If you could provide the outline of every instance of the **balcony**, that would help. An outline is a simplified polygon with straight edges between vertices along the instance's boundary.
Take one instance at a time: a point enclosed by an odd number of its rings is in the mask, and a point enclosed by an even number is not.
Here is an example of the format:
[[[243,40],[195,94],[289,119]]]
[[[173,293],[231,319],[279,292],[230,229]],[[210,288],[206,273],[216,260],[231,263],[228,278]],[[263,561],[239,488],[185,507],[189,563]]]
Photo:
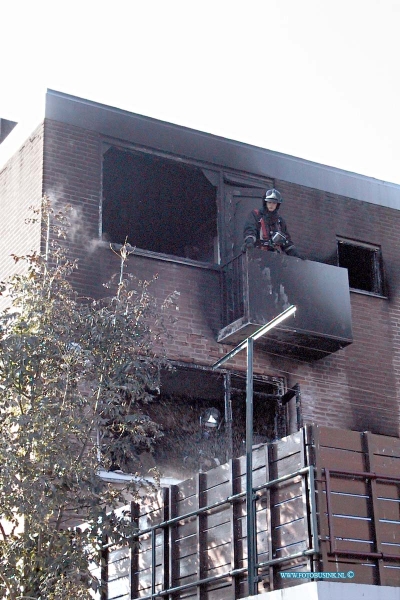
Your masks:
[[[298,307],[295,316],[291,318],[262,338],[260,342],[266,351],[307,361],[318,360],[352,343],[351,309],[347,269],[256,249],[252,249],[238,256],[224,267],[223,297],[224,315],[224,327],[218,332],[218,342],[235,345],[239,343],[292,304]]]
[[[279,594],[279,598],[310,598],[309,581],[324,580],[324,574],[330,574],[330,580],[343,587],[334,594],[312,594],[312,598],[397,598],[396,589],[400,584],[400,526],[399,513],[400,491],[400,442],[398,438],[309,425],[295,434],[267,445],[253,447],[252,491],[254,504],[256,545],[255,566],[258,598],[266,598],[265,592],[296,586],[294,594]],[[109,581],[102,597],[150,600],[157,598],[220,600],[234,600],[248,598],[247,572],[248,568],[245,483],[246,473],[246,457],[242,457],[166,489],[132,507],[131,517],[137,523],[137,535],[129,547],[106,545],[102,561],[108,566]],[[304,593],[298,585],[307,587]]]

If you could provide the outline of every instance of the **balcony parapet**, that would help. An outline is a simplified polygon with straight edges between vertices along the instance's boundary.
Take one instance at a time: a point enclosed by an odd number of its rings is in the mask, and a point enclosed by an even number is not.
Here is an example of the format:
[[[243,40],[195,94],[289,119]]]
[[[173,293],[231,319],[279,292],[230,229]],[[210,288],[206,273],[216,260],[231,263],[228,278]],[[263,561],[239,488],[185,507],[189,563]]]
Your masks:
[[[260,342],[267,351],[308,361],[320,359],[348,345],[353,342],[351,319],[350,295],[347,270],[339,267],[301,259],[281,254],[252,249],[238,256],[224,267],[223,301],[224,305],[224,326],[218,334],[218,342],[235,345],[242,341],[291,305],[296,305],[297,309],[295,316],[270,332]]]

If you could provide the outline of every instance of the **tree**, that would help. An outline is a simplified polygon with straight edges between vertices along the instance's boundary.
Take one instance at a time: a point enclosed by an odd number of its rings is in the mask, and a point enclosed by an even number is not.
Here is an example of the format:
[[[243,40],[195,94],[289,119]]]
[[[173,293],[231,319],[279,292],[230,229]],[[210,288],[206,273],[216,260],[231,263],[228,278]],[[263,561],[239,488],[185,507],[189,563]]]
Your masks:
[[[89,565],[100,548],[103,535],[117,540],[132,533],[130,521],[115,511],[134,497],[144,482],[137,476],[123,487],[107,484],[100,476],[101,469],[111,470],[127,466],[134,473],[140,451],[151,449],[161,433],[158,426],[146,415],[146,404],[155,400],[152,391],[159,387],[160,368],[167,363],[154,352],[154,342],[163,332],[162,316],[149,292],[149,282],[139,281],[124,271],[129,252],[125,244],[121,249],[121,271],[108,286],[108,296],[100,300],[78,298],[69,280],[77,265],[66,257],[61,240],[65,236],[66,216],[64,211],[55,212],[45,200],[36,219],[41,218],[45,235],[43,252],[14,258],[26,266],[24,274],[16,275],[2,285],[2,294],[7,296],[10,306],[0,314],[0,583],[4,597],[12,600],[27,598],[52,600],[70,598],[91,598],[89,587],[95,589],[98,583],[90,574]]]

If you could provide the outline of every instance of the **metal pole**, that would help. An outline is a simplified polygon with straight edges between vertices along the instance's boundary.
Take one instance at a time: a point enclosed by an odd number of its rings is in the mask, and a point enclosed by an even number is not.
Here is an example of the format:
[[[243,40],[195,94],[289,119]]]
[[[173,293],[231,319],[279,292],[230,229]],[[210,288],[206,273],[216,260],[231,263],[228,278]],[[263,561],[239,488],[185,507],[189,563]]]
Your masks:
[[[253,443],[253,356],[254,340],[257,340],[288,317],[294,314],[296,310],[295,306],[291,305],[279,315],[266,324],[261,327],[240,343],[236,347],[211,366],[215,370],[246,347],[247,351],[246,401],[246,478],[247,538],[248,564],[248,594],[254,596],[257,592],[257,546],[255,510],[255,506],[253,498],[253,457],[252,453]]]
[[[266,324],[261,327],[252,334],[247,338],[241,342],[232,350],[212,365],[213,371],[223,365],[226,361],[233,357],[247,346],[247,340],[250,338],[256,340],[260,338],[287,318],[292,315],[296,312],[296,306],[291,305],[276,317]]]
[[[253,458],[252,454],[253,448],[253,347],[254,343],[252,338],[247,338],[247,371],[246,394],[246,480],[247,536],[248,566],[248,595],[256,595],[256,568],[257,560],[255,516],[255,507],[253,499],[253,479],[252,475],[253,467]]]

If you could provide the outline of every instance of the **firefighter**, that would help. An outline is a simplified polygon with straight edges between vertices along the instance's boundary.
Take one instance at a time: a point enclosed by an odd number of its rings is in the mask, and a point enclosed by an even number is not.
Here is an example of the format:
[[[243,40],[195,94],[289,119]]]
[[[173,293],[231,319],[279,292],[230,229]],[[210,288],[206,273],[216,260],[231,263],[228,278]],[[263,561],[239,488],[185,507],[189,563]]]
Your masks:
[[[278,213],[280,205],[282,202],[282,197],[279,191],[275,189],[268,189],[264,195],[261,209],[255,209],[249,214],[244,227],[244,238],[243,251],[254,247],[258,247],[264,250],[285,253],[291,256],[302,258],[294,245],[292,241],[284,220]]]

